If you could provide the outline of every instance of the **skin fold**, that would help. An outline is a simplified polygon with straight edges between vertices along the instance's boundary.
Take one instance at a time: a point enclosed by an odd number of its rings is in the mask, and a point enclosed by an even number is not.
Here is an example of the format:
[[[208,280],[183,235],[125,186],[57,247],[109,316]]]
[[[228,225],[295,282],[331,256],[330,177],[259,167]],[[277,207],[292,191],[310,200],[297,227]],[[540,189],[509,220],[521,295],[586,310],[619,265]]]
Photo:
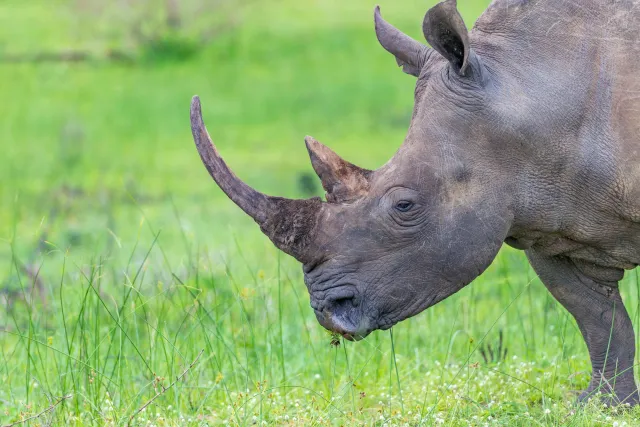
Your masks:
[[[532,266],[554,297],[574,316],[587,344],[593,368],[592,380],[581,400],[602,392],[608,404],[640,402],[633,372],[635,345],[633,329],[617,288],[625,272],[640,264],[640,56],[640,1],[495,0],[469,33],[453,0],[444,1],[428,11],[423,22],[423,34],[431,47],[412,39],[382,19],[379,8],[375,9],[375,30],[382,47],[392,54],[404,72],[416,78],[415,102],[412,120],[403,145],[388,163],[372,172],[345,161],[310,136],[305,140],[311,161],[327,193],[325,199],[292,200],[264,195],[247,186],[232,173],[219,155],[203,124],[198,97],[192,101],[191,120],[196,146],[209,173],[227,195],[256,221],[277,247],[301,261],[315,316],[324,327],[354,341],[415,315],[465,287],[491,264],[503,243],[525,251]]]

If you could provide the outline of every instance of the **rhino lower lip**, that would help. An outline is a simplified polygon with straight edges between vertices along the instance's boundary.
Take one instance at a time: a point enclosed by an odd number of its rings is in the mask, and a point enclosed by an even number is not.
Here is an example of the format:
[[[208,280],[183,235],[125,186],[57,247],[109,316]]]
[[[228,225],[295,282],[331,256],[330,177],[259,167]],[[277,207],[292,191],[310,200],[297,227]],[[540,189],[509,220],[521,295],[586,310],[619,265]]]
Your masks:
[[[353,335],[352,335],[348,333],[344,333],[343,332],[342,337],[349,341],[356,341],[356,340]]]
[[[365,331],[359,332],[349,332],[338,330],[331,331],[340,335],[345,339],[352,342],[359,341],[365,338],[369,333],[370,332]]]
[[[359,341],[365,338],[369,335],[370,331],[362,331],[364,332],[359,332],[354,334],[348,333],[341,333],[342,337],[349,341],[356,342],[354,341]]]
[[[363,319],[359,320],[357,326],[351,322],[348,322],[335,316],[326,310],[322,312],[316,312],[319,322],[325,329],[338,334],[349,341],[358,341],[363,339],[372,331],[368,328],[363,328]]]

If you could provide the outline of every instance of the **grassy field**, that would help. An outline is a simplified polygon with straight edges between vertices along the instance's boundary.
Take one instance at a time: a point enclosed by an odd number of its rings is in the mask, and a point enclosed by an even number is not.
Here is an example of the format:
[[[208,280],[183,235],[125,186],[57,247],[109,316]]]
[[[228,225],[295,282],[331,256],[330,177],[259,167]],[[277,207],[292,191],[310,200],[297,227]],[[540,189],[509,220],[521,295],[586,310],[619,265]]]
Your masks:
[[[519,252],[505,249],[487,272],[462,292],[386,332],[376,332],[362,342],[336,345],[315,320],[298,263],[278,251],[217,188],[201,165],[190,135],[188,112],[191,95],[200,94],[208,127],[221,152],[240,177],[264,192],[295,198],[321,192],[307,183],[311,170],[302,140],[309,133],[360,165],[372,169],[384,163],[401,144],[411,116],[414,78],[404,75],[376,42],[371,21],[374,4],[366,0],[297,2],[292,0],[227,2],[212,10],[200,11],[195,0],[182,2],[190,7],[180,30],[170,30],[158,40],[141,43],[130,37],[131,22],[149,12],[118,9],[129,3],[43,0],[5,0],[0,7],[0,259],[0,426],[30,419],[29,425],[362,425],[528,426],[532,425],[637,426],[640,412],[574,405],[577,392],[587,386],[590,368],[585,346],[573,319],[551,298]],[[422,14],[434,1],[380,1],[384,17],[419,39]],[[631,271],[623,284],[624,297],[636,327],[640,326],[638,275]],[[59,52],[71,49],[90,52],[90,60],[48,62],[28,59],[40,52]],[[459,6],[470,25],[489,1],[459,0]],[[111,52],[122,50],[127,60],[108,59]],[[216,29],[206,42],[199,41],[209,25]],[[139,2],[161,9],[161,2]]]

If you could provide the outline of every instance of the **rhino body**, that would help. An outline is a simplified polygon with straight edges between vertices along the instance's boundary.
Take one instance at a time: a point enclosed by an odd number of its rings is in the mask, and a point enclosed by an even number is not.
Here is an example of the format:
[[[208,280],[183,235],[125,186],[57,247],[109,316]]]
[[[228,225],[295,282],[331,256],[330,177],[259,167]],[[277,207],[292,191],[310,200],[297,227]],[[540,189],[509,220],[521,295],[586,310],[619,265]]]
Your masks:
[[[422,30],[431,47],[410,38],[383,20],[377,7],[375,13],[376,34],[383,47],[393,55],[405,72],[417,78],[414,113],[404,144],[388,163],[372,172],[340,159],[335,153],[309,136],[306,141],[312,163],[327,192],[326,199],[292,200],[267,196],[249,187],[232,174],[212,144],[203,124],[198,97],[193,99],[191,117],[194,138],[206,168],[226,194],[255,219],[276,246],[302,262],[312,306],[321,325],[350,339],[361,339],[375,329],[385,329],[428,308],[466,286],[489,266],[504,243],[525,251],[532,266],[554,297],[574,316],[586,342],[592,363],[592,380],[581,400],[601,391],[610,404],[640,402],[633,372],[635,342],[632,324],[621,300],[618,285],[626,270],[635,268],[640,262],[640,0],[495,0],[468,33],[453,0],[448,0],[427,11]]]

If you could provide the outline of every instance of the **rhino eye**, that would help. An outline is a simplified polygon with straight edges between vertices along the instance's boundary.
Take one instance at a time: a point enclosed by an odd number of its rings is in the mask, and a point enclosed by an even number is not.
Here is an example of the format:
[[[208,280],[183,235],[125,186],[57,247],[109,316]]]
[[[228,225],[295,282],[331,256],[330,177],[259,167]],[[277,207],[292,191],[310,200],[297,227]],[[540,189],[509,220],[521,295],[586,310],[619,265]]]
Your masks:
[[[414,205],[414,203],[410,201],[401,201],[396,204],[395,209],[400,212],[406,212],[410,210]]]

